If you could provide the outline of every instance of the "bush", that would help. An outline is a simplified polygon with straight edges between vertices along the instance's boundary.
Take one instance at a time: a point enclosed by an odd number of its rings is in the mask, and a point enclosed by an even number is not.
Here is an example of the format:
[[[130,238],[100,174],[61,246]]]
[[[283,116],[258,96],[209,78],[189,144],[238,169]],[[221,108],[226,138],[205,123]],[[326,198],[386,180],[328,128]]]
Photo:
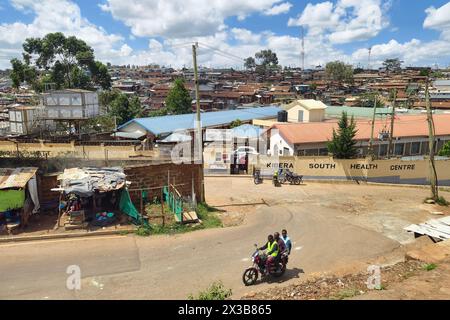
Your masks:
[[[449,206],[450,204],[445,198],[441,196],[441,197],[438,198],[436,202],[438,205],[443,206]]]
[[[148,227],[140,226],[135,232],[136,235],[144,237],[150,236],[151,232],[151,229]]]
[[[228,298],[232,295],[232,290],[230,289],[226,289],[221,281],[217,281],[219,282],[214,282],[210,287],[203,291],[199,292],[198,296],[194,297],[192,294],[188,296],[189,301],[190,300],[224,300]]]
[[[433,263],[429,264],[427,264],[423,266],[423,269],[427,271],[431,271],[437,268],[437,265]]]

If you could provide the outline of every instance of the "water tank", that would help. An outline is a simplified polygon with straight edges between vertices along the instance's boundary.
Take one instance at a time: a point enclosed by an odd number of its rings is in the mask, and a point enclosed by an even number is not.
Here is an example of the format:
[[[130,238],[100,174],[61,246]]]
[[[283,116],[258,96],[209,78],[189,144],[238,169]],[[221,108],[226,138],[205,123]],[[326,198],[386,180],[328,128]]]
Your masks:
[[[277,121],[280,122],[288,122],[288,112],[284,110],[278,112],[278,117]]]

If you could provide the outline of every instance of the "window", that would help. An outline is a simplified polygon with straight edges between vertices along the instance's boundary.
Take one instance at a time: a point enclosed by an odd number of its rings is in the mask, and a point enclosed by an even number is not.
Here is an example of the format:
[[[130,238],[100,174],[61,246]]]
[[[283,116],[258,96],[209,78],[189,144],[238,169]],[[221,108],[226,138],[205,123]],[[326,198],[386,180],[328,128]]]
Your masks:
[[[402,156],[404,153],[404,143],[397,143],[396,145],[395,143],[394,153],[395,155]]]
[[[304,116],[304,112],[303,110],[299,110],[298,113],[298,122],[303,122]]]
[[[289,156],[290,155],[289,148],[286,148],[286,146],[283,150],[283,155],[285,156]]]
[[[223,160],[222,153],[218,152],[216,152],[215,159],[216,162],[221,162]]]
[[[421,153],[421,143],[419,142],[413,142],[411,145],[411,155],[417,155]]]
[[[320,149],[319,150],[319,156],[327,156],[328,154],[328,149],[326,148],[322,148]]]
[[[81,96],[74,95],[73,97],[72,95],[72,105],[82,105],[82,103]]]
[[[387,154],[388,145],[386,144],[382,144],[380,145],[379,146],[379,156],[386,156]]]

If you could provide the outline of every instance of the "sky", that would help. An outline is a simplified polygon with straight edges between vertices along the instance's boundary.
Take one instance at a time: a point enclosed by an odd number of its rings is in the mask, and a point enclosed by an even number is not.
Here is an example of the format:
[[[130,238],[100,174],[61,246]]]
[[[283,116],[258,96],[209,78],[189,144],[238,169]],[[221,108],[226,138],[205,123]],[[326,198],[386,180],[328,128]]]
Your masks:
[[[81,38],[94,48],[97,59],[105,63],[139,65],[158,64],[177,68],[192,66],[192,43],[198,42],[199,65],[206,67],[226,67],[243,68],[243,59],[263,49],[270,49],[276,52],[282,66],[301,67],[302,29],[304,35],[305,67],[309,68],[325,64],[330,61],[339,60],[361,67],[369,66],[369,47],[371,51],[370,67],[377,67],[387,58],[399,58],[408,66],[446,67],[450,65],[450,1],[436,0],[337,0],[333,1],[309,0],[146,0],[0,0],[0,70],[10,67],[10,59],[21,56],[23,40],[30,37],[41,37],[50,32],[61,32]]]

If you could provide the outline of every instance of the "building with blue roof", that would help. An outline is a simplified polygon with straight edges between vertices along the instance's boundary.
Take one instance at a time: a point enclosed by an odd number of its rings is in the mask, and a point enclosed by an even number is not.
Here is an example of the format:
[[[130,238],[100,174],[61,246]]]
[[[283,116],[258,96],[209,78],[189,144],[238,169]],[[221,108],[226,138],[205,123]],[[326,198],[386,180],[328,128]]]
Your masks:
[[[124,124],[118,128],[117,136],[127,138],[133,137],[137,139],[144,136],[165,137],[175,132],[182,131],[192,131],[196,129],[196,113],[190,114],[162,116],[160,117],[140,118],[134,119]],[[276,118],[281,108],[273,106],[261,107],[213,112],[201,113],[201,125],[203,129],[212,128],[226,128],[234,121],[239,119],[243,123],[250,123],[255,119],[263,120]]]

